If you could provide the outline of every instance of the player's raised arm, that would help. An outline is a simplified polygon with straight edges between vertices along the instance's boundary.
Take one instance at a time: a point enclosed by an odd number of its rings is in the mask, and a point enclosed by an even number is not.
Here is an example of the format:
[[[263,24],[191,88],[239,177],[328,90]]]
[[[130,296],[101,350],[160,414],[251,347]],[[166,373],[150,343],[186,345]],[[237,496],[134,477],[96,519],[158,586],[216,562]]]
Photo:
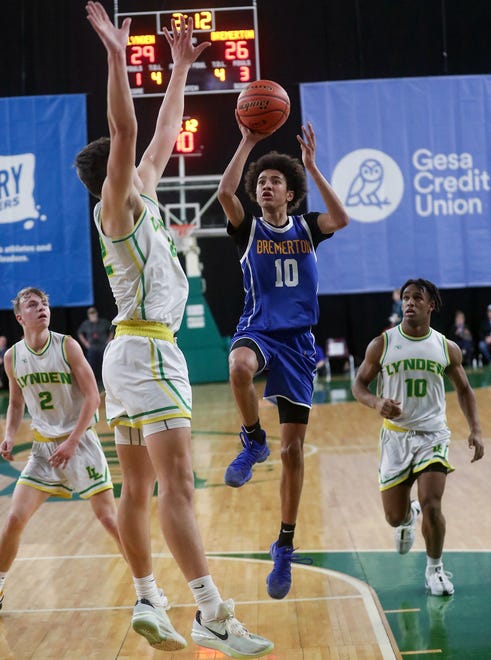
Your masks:
[[[127,18],[119,29],[113,25],[103,6],[98,2],[88,2],[87,7],[87,18],[103,43],[107,52],[108,73],[107,86],[107,116],[111,141],[107,165],[107,173],[102,190],[103,209],[102,214],[102,225],[106,234],[112,236],[122,235],[130,231],[142,208],[142,204],[135,186],[135,164],[137,129],[137,123],[126,70],[126,50],[131,20]]]
[[[172,27],[171,33],[164,27],[164,35],[171,49],[173,60],[173,65],[170,80],[159,112],[153,137],[143,155],[137,170],[143,186],[143,192],[152,197],[156,197],[156,188],[172,153],[173,147],[180,131],[184,109],[184,91],[188,73],[192,64],[211,43],[203,42],[196,46],[193,45],[193,18],[186,19],[181,15],[179,23],[173,18],[171,23]]]
[[[309,121],[305,126],[302,126],[302,136],[297,135],[297,139],[301,146],[303,163],[306,169],[309,173],[319,191],[326,206],[327,212],[320,214],[318,218],[318,224],[321,231],[325,234],[337,231],[347,226],[349,222],[349,217],[345,210],[341,201],[327,180],[317,166],[315,157],[316,151],[316,144],[315,133],[312,125]]]
[[[230,162],[226,168],[220,180],[218,191],[218,198],[226,216],[232,225],[236,226],[240,225],[244,218],[244,209],[236,193],[240,183],[245,165],[252,150],[257,143],[270,135],[252,131],[241,123],[236,109],[235,114],[237,123],[242,136],[241,140]]]

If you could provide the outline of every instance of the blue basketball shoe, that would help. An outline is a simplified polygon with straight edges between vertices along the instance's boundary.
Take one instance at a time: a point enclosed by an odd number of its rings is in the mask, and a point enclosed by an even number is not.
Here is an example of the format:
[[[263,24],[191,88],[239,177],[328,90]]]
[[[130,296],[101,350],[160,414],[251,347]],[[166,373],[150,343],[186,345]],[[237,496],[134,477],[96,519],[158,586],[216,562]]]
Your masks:
[[[295,556],[293,547],[289,546],[279,546],[276,540],[270,547],[270,555],[274,563],[273,569],[266,579],[267,585],[267,589],[269,596],[275,599],[282,599],[287,595],[290,589],[292,580],[291,571],[291,564],[296,563],[310,565],[313,563],[312,558]]]
[[[232,487],[240,487],[252,478],[252,468],[255,463],[261,463],[265,461],[270,454],[270,450],[266,442],[266,436],[265,431],[261,430],[264,439],[264,443],[259,443],[248,438],[244,427],[242,425],[239,437],[244,448],[230,464],[226,470],[224,479],[226,484]]]

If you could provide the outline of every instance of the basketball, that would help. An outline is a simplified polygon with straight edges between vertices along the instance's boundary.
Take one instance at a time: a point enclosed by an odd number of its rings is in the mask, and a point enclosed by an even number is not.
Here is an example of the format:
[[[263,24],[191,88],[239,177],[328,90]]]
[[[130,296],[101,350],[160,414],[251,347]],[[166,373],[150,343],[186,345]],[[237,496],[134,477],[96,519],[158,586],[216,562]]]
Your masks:
[[[262,133],[270,133],[281,127],[289,116],[290,108],[290,99],[284,88],[276,82],[268,80],[258,80],[251,83],[242,90],[237,100],[237,111],[240,122],[252,131]]]

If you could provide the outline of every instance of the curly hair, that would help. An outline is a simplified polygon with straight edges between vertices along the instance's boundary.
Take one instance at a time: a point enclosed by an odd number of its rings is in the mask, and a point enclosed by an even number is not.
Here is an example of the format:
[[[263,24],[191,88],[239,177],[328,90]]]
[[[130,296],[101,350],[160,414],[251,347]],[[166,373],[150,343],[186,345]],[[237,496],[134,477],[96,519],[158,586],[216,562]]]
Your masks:
[[[100,199],[102,191],[102,186],[107,174],[107,165],[110,147],[110,138],[106,137],[101,137],[96,140],[91,142],[78,153],[75,160],[75,165],[77,172],[79,178],[93,196]]]
[[[260,157],[257,161],[250,164],[244,178],[244,184],[245,190],[251,200],[257,203],[256,192],[257,181],[262,171],[269,169],[279,171],[286,177],[287,189],[294,191],[294,197],[288,204],[287,211],[291,212],[297,209],[307,193],[307,184],[305,171],[302,164],[298,159],[285,154],[273,151]]]
[[[439,311],[443,304],[440,293],[436,285],[429,281],[421,278],[415,279],[410,279],[405,282],[400,290],[401,299],[402,298],[404,291],[408,286],[413,285],[417,287],[420,291],[425,291],[429,294],[430,298],[435,304],[434,311]]]

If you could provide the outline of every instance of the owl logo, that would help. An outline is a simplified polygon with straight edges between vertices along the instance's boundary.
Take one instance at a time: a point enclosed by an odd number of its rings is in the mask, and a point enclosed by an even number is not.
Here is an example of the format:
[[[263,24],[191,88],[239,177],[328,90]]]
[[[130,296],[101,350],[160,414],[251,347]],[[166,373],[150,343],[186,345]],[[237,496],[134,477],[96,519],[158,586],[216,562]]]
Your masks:
[[[347,153],[336,163],[332,176],[332,185],[345,204],[351,219],[365,223],[378,222],[392,216],[400,204],[404,193],[404,179],[400,168],[396,161],[386,153],[380,150],[371,148],[362,148]]]
[[[378,194],[378,191],[383,181],[384,174],[384,170],[380,161],[372,158],[368,158],[361,163],[357,174],[352,182],[345,202],[346,206],[358,206],[360,205],[381,207],[390,203],[388,199],[381,200]]]

